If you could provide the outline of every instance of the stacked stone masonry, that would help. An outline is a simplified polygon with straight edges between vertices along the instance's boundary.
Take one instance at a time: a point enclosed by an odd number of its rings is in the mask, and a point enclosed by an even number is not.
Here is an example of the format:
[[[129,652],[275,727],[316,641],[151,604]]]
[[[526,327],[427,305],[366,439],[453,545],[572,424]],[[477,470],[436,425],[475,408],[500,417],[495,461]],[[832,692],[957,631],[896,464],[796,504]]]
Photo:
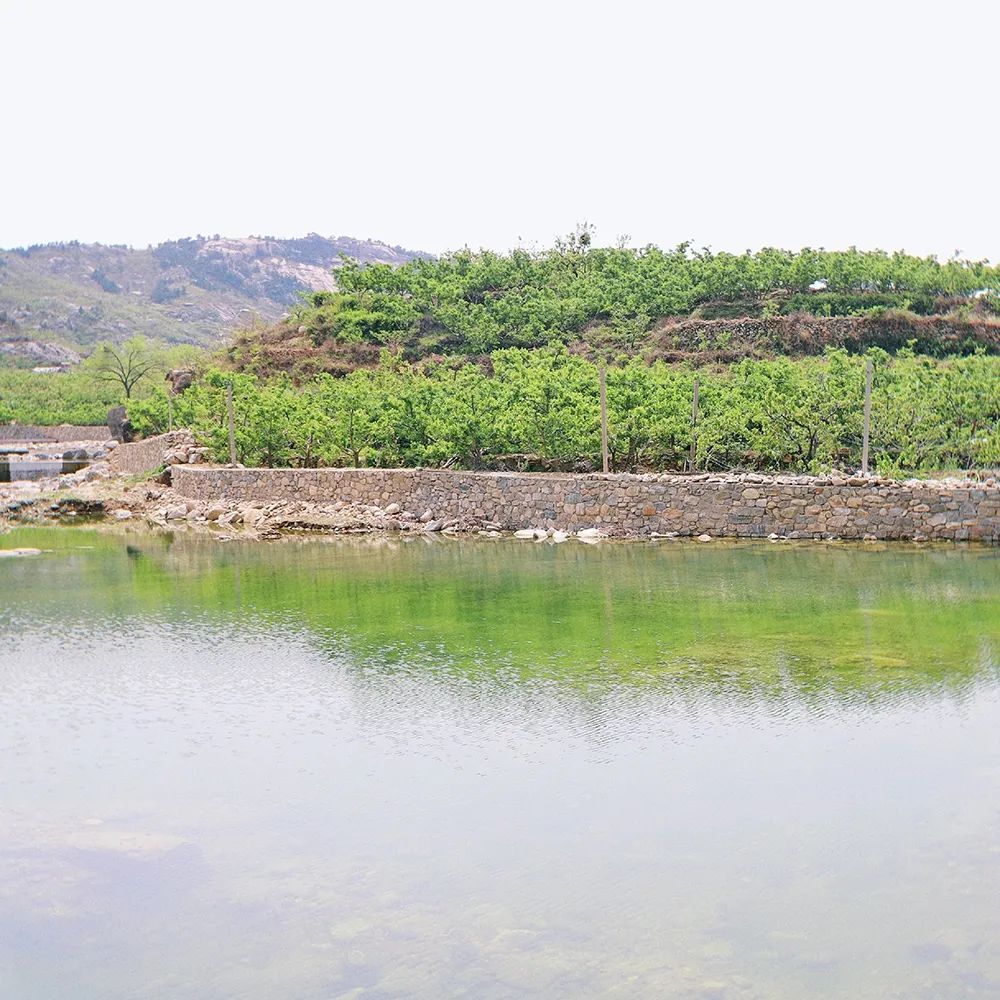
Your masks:
[[[202,502],[266,503],[295,500],[319,503],[337,501],[383,506],[394,503],[412,511],[432,510],[437,518],[483,519],[512,530],[530,527],[556,528],[571,532],[597,527],[612,537],[639,538],[660,534],[765,537],[773,534],[793,538],[972,540],[1000,544],[1000,488],[995,483],[896,481],[860,478],[741,475],[605,475],[481,473],[402,469],[243,469],[176,466],[173,470],[173,486],[181,496]]]
[[[135,475],[156,470],[167,464],[171,452],[179,448],[192,446],[195,440],[188,430],[178,430],[139,441],[120,445],[113,451],[110,459],[112,470],[118,474]]]
[[[111,437],[110,431],[107,425],[65,425],[44,426],[13,424],[2,424],[0,428],[0,443],[11,442],[50,443],[92,441],[105,441]]]

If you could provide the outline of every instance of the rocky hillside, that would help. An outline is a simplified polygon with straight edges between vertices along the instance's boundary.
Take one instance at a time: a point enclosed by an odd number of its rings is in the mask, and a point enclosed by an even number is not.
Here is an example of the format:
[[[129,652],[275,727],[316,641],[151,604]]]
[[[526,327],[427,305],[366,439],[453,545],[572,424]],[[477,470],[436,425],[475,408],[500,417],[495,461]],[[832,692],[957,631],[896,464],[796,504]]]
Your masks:
[[[168,342],[212,345],[236,328],[279,319],[304,291],[335,288],[332,270],[341,264],[341,254],[365,262],[401,263],[423,255],[374,241],[311,234],[300,239],[195,237],[143,249],[72,242],[0,251],[0,352],[9,359],[22,356],[24,344],[44,342],[85,350],[104,339],[120,341],[139,333]],[[28,346],[24,361],[42,362],[37,349]]]

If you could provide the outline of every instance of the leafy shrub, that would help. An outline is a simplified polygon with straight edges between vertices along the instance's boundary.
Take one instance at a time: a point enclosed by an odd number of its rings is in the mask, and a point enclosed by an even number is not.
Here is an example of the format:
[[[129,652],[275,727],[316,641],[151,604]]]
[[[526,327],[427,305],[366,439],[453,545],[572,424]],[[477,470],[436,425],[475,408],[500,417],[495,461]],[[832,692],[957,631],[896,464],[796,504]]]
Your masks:
[[[286,376],[263,381],[255,376],[214,371],[174,401],[174,426],[190,426],[221,461],[228,455],[224,389],[230,378],[234,385],[237,448],[241,462],[251,465],[409,465],[478,468],[521,467],[566,468],[599,466],[600,438],[597,365],[558,346],[538,350],[506,349],[492,353],[486,366],[455,360],[413,366],[385,352],[378,367],[335,378],[325,373],[296,387]],[[834,349],[817,358],[742,361],[719,370],[658,362],[650,365],[634,360],[608,369],[609,442],[615,470],[682,469],[692,445],[691,404],[694,378],[700,383],[700,413],[696,439],[697,468],[815,471],[859,466],[865,357]],[[879,470],[919,472],[1000,464],[1000,358],[978,355],[940,362],[904,348],[896,358],[876,349],[871,458]],[[159,390],[128,408],[134,424],[145,434],[167,429],[167,397]]]

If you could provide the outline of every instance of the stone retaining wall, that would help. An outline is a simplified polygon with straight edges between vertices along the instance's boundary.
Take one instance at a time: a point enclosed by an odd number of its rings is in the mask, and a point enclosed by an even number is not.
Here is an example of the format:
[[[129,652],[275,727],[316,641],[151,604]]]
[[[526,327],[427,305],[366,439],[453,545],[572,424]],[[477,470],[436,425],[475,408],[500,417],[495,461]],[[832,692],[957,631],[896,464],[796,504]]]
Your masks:
[[[0,424],[0,442],[11,443],[16,442],[20,443],[105,441],[110,439],[112,435],[107,425],[61,425],[45,426],[10,424]]]
[[[172,485],[181,496],[203,502],[341,501],[383,506],[394,502],[416,514],[430,508],[436,518],[483,519],[507,529],[550,527],[569,531],[597,527],[616,537],[647,537],[654,533],[692,535],[759,537],[774,533],[788,537],[973,540],[1000,543],[1000,488],[993,482],[978,484],[809,477],[766,477],[758,475],[604,475],[479,473],[399,469],[237,469],[175,466]]]
[[[167,464],[167,454],[178,448],[184,447],[194,444],[194,438],[188,430],[178,430],[127,444],[119,444],[111,454],[110,462],[113,471],[118,474],[135,475],[156,470]]]

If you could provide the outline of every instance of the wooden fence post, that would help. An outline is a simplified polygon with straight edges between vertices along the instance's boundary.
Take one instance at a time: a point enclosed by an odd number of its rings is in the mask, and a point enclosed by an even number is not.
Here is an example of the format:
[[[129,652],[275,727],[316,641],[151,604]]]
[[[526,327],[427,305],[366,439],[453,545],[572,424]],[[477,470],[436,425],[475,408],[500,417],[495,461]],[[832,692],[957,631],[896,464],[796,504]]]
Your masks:
[[[608,430],[607,413],[606,384],[606,364],[602,362],[599,371],[600,401],[601,429],[602,461],[603,473],[609,473],[609,466]]]
[[[231,382],[227,384],[226,399],[228,430],[229,455],[231,465],[236,465],[237,461],[235,437],[234,404],[233,406],[233,387]]]
[[[692,434],[689,463],[689,471],[695,471],[697,458],[697,429],[699,402],[699,381],[696,376],[693,385],[692,416],[691,420]]]
[[[862,460],[862,474],[867,475],[869,471],[869,453],[871,410],[871,401],[873,370],[872,358],[868,358],[866,363],[863,429]]]

